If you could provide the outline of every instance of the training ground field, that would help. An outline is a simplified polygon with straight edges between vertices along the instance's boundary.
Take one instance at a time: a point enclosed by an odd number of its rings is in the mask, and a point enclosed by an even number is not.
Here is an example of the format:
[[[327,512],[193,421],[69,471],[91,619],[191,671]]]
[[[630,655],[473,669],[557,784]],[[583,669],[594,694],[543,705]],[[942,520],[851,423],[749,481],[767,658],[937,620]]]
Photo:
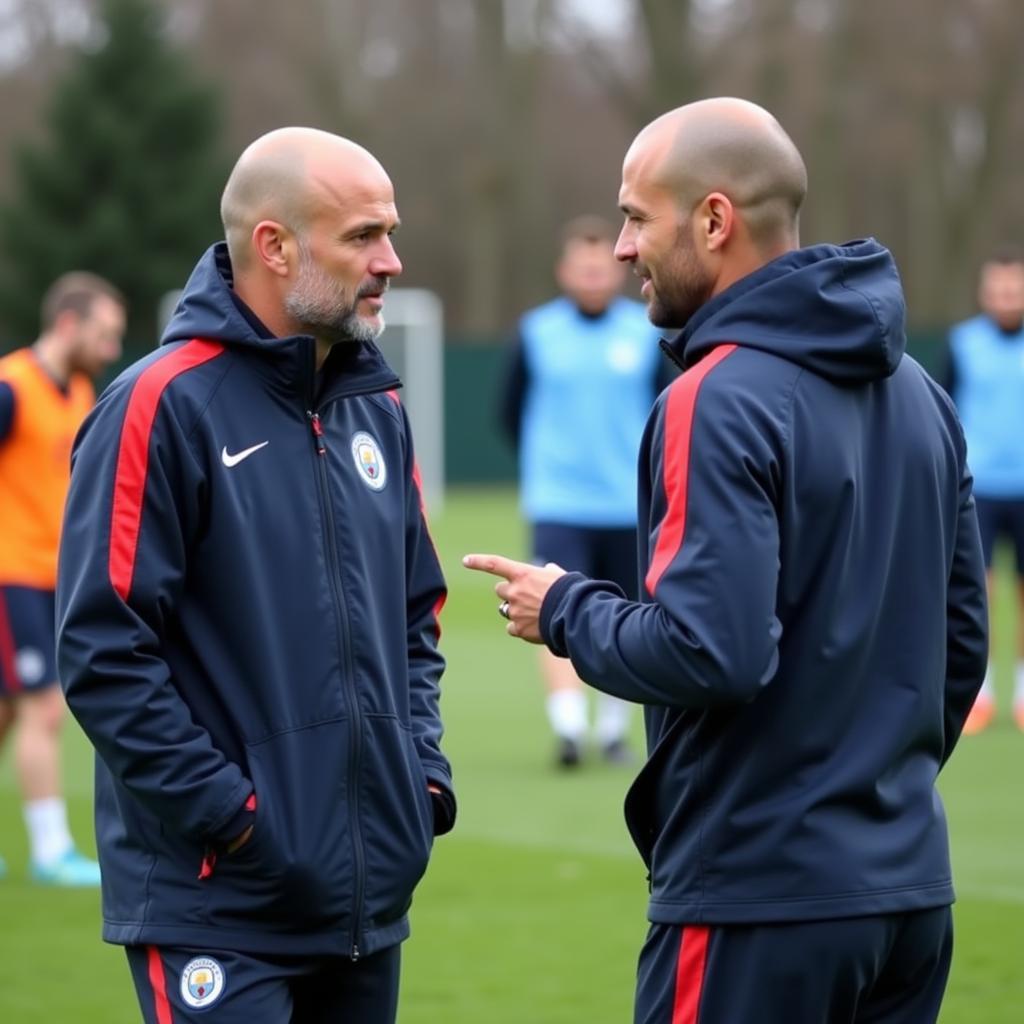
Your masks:
[[[446,750],[453,763],[461,810],[456,832],[437,841],[430,869],[417,894],[412,913],[413,938],[405,945],[401,1024],[628,1024],[636,953],[645,933],[645,873],[621,821],[621,801],[633,772],[591,761],[570,777],[554,771],[532,648],[504,636],[489,578],[462,570],[459,557],[472,550],[523,555],[523,537],[510,491],[455,491],[433,526],[452,592],[444,613],[442,646],[449,660],[443,705],[447,725]],[[1004,656],[999,684],[1003,715],[988,733],[963,741],[943,778],[955,858],[957,946],[943,1020],[945,1024],[1010,1024],[1021,1020],[1024,982],[1024,736],[1014,729],[1008,713],[1009,663]],[[25,882],[25,843],[8,752],[0,765],[0,847],[11,869],[0,887],[0,1024],[127,1024],[140,1020],[122,952],[101,942],[97,893],[42,890]],[[65,742],[65,776],[74,829],[82,845],[91,851],[91,752],[75,726]],[[998,632],[1002,650],[1011,638],[1006,625]]]

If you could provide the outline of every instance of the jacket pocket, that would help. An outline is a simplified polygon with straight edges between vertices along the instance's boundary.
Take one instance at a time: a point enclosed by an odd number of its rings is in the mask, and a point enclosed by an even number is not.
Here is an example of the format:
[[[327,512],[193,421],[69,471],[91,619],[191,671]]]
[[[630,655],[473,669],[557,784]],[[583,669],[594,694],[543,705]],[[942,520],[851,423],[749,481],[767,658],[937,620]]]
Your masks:
[[[399,920],[410,906],[414,889],[425,871],[433,842],[433,810],[426,777],[414,746],[411,731],[392,716],[366,716],[360,788],[360,821],[366,857],[365,908],[365,925],[370,928],[382,927]]]
[[[203,906],[202,894],[190,885],[190,879],[181,879],[175,869],[179,857],[190,859],[197,856],[198,845],[164,831],[159,820],[137,803],[136,799],[111,777],[105,766],[100,762],[97,767],[95,795],[96,834],[102,873],[102,899],[104,920],[117,924],[163,923],[171,916],[190,921],[201,921]]]
[[[249,841],[233,854],[219,856],[214,875],[208,880],[211,890],[209,909],[211,919],[226,926],[246,921],[304,929],[343,928],[351,917],[354,867],[349,829],[348,790],[349,721],[336,720],[276,735],[247,747],[250,777],[258,798],[253,833]]]
[[[626,824],[635,845],[646,867],[650,870],[653,848],[657,833],[654,814],[653,785],[650,780],[652,773],[645,765],[630,787],[625,798],[624,809]]]
[[[669,810],[685,794],[691,798],[696,781],[696,764],[687,737],[692,730],[693,715],[683,712],[675,712],[673,718],[627,792],[624,806],[626,825],[648,870],[652,865],[655,845],[661,834],[668,816],[664,805],[668,800]]]

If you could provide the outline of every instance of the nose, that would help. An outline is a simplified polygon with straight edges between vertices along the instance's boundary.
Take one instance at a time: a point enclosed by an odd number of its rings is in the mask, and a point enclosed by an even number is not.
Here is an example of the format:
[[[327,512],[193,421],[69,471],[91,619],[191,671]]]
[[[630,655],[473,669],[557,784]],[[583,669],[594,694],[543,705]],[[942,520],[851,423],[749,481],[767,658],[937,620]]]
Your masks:
[[[621,230],[615,245],[614,252],[615,258],[621,262],[633,262],[637,257],[637,251],[633,234],[628,224],[625,224]]]
[[[382,240],[382,246],[375,258],[371,262],[368,268],[373,275],[378,276],[396,277],[402,273],[403,267],[389,236],[385,236]]]

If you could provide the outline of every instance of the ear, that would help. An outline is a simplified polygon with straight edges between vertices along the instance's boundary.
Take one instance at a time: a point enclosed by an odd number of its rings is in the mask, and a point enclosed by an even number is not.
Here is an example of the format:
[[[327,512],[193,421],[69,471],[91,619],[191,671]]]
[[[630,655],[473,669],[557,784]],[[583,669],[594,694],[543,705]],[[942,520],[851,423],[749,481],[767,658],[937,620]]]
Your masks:
[[[731,238],[736,226],[736,211],[730,199],[720,192],[711,192],[705,198],[698,209],[703,244],[708,252],[719,252]]]
[[[251,238],[254,253],[258,261],[272,273],[287,278],[295,262],[297,248],[293,232],[278,222],[265,220],[260,222],[254,227]]]
[[[82,323],[87,318],[72,309],[65,309],[54,319],[51,332],[61,337],[69,337],[73,335]]]

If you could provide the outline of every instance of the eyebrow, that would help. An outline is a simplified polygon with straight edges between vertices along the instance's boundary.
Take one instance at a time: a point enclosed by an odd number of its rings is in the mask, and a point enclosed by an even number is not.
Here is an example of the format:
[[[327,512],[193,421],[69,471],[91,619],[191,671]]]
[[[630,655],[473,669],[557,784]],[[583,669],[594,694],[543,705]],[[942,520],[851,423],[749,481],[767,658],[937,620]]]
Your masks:
[[[397,219],[389,226],[388,221],[380,220],[367,221],[358,223],[344,232],[344,237],[354,237],[361,234],[372,231],[383,231],[389,233],[395,233],[401,225],[401,220]]]

